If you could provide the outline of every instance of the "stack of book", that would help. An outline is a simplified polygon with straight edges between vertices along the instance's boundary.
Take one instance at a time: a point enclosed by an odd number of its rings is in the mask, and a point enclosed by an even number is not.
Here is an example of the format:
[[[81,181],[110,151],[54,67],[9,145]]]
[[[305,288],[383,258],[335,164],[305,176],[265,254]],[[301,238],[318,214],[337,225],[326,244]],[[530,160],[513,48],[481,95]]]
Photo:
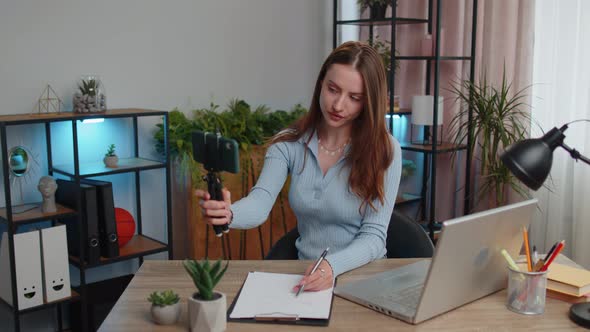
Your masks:
[[[575,303],[590,302],[590,271],[580,268],[573,267],[553,262],[550,267],[548,272],[547,289],[547,296],[571,303]]]

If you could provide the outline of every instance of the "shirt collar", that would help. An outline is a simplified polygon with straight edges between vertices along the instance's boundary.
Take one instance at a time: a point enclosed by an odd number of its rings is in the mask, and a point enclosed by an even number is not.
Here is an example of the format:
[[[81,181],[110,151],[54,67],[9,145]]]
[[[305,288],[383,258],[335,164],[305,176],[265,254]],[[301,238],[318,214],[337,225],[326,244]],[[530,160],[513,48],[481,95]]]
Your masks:
[[[304,134],[299,138],[299,142],[302,144],[307,146],[316,158],[317,160],[318,156],[318,141],[317,130],[312,130],[310,129]]]

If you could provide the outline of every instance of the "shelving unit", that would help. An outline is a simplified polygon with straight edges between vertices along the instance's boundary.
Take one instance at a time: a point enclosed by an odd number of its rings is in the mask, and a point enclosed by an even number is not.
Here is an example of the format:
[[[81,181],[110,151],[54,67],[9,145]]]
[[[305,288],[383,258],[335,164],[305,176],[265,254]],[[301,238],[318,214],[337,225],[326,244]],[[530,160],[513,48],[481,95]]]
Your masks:
[[[80,278],[80,285],[75,287],[79,292],[72,290],[72,297],[23,310],[18,309],[15,273],[11,273],[11,283],[14,306],[0,300],[13,311],[15,331],[20,331],[20,316],[26,313],[53,307],[57,308],[58,320],[58,329],[62,330],[61,313],[61,304],[80,300],[81,306],[81,319],[84,331],[88,330],[88,306],[86,274],[90,268],[138,258],[141,265],[144,256],[168,251],[168,257],[172,258],[172,244],[170,164],[168,141],[168,131],[169,121],[167,112],[139,109],[119,109],[97,114],[55,113],[10,115],[0,116],[0,136],[2,152],[2,164],[6,207],[0,209],[0,221],[7,224],[8,244],[11,271],[15,271],[14,236],[19,226],[42,221],[51,221],[54,225],[56,220],[67,217],[77,216],[80,224],[80,257],[84,257],[86,245],[83,234],[85,222],[77,210],[59,205],[56,213],[42,213],[40,207],[18,214],[13,213],[9,173],[7,137],[7,126],[41,123],[45,125],[46,153],[48,167],[47,174],[52,175],[56,173],[69,177],[79,185],[80,179],[122,173],[133,173],[135,177],[135,192],[137,233],[120,251],[119,256],[111,258],[101,257],[97,264],[88,264],[77,257],[69,256],[70,264],[78,269]],[[131,118],[133,122],[134,151],[133,157],[120,159],[117,169],[106,168],[102,162],[81,163],[79,159],[78,134],[78,121],[94,118]],[[166,201],[166,218],[167,244],[143,234],[142,227],[140,174],[143,170],[164,169],[165,173]],[[165,128],[165,157],[163,161],[145,159],[139,156],[138,127],[138,117],[155,116],[162,117]],[[71,121],[73,142],[73,164],[53,165],[51,142],[51,122]],[[77,207],[82,206],[79,197]]]
[[[470,69],[469,79],[473,82],[475,71],[475,59],[477,12],[478,0],[473,0],[470,54],[466,56],[441,56],[440,36],[442,17],[440,9],[443,5],[444,0],[428,0],[427,18],[397,17],[397,9],[396,2],[405,0],[390,0],[391,16],[383,19],[366,19],[344,20],[339,19],[338,5],[340,1],[353,1],[351,0],[333,0],[333,47],[338,46],[338,27],[344,25],[353,25],[369,27],[369,39],[373,40],[373,26],[391,26],[390,40],[391,44],[391,50],[396,50],[396,26],[412,24],[426,25],[428,34],[432,35],[434,46],[433,56],[396,55],[395,51],[391,52],[390,68],[395,68],[396,61],[426,61],[425,87],[424,91],[426,95],[433,95],[434,100],[438,100],[440,89],[440,64],[444,61],[469,61]],[[467,150],[466,164],[465,193],[464,197],[465,205],[464,213],[467,213],[470,200],[470,169],[469,164],[472,157],[466,146],[471,145],[469,140],[466,145],[457,145],[447,142],[437,142],[438,132],[438,126],[432,126],[432,134],[427,129],[424,135],[425,139],[429,136],[435,138],[430,145],[422,145],[400,142],[402,150],[411,151],[425,154],[422,187],[420,195],[413,195],[419,198],[424,214],[428,202],[428,216],[424,218],[428,224],[428,228],[431,239],[435,240],[436,222],[435,212],[436,204],[436,172],[437,162],[436,154]],[[411,111],[394,112],[395,79],[393,71],[389,79],[389,117],[393,119],[394,115],[411,116]],[[433,123],[437,123],[438,109],[438,103],[433,103]],[[393,134],[393,120],[390,120],[390,130]],[[472,114],[470,109],[467,121],[471,121]],[[432,82],[430,76],[434,76]],[[434,7],[435,2],[437,11]]]

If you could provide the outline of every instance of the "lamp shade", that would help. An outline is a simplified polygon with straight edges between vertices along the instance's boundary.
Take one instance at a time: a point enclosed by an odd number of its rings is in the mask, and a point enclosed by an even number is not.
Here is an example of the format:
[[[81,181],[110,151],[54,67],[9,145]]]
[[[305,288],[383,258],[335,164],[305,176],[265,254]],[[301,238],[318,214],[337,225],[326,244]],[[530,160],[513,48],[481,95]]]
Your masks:
[[[546,179],[551,169],[552,163],[552,155],[553,151],[540,139],[527,139],[511,145],[502,155],[501,159],[508,169],[522,182],[528,187],[534,190],[539,189]]]
[[[411,123],[415,125],[425,125],[429,126],[433,125],[434,105],[434,96],[430,95],[420,95],[412,97],[412,110]],[[443,97],[439,95],[438,100],[437,125],[443,125]]]
[[[553,153],[556,147],[561,145],[565,137],[562,131],[556,128],[554,128],[541,138],[533,139],[526,139],[513,144],[507,148],[501,156],[501,160],[514,175],[529,188],[536,190],[540,188],[546,179],[551,169]]]

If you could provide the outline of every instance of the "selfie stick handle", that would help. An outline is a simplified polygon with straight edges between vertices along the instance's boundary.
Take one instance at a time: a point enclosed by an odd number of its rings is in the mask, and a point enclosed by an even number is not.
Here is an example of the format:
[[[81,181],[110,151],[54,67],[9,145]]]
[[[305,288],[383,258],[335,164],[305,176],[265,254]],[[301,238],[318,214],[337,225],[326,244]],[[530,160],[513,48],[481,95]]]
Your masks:
[[[222,190],[222,185],[221,180],[218,175],[214,172],[209,172],[206,176],[205,181],[206,179],[209,194],[210,194],[212,200],[223,201]],[[229,233],[229,228],[227,224],[223,225],[215,225],[213,226],[215,233],[217,237],[221,237],[225,233]]]

